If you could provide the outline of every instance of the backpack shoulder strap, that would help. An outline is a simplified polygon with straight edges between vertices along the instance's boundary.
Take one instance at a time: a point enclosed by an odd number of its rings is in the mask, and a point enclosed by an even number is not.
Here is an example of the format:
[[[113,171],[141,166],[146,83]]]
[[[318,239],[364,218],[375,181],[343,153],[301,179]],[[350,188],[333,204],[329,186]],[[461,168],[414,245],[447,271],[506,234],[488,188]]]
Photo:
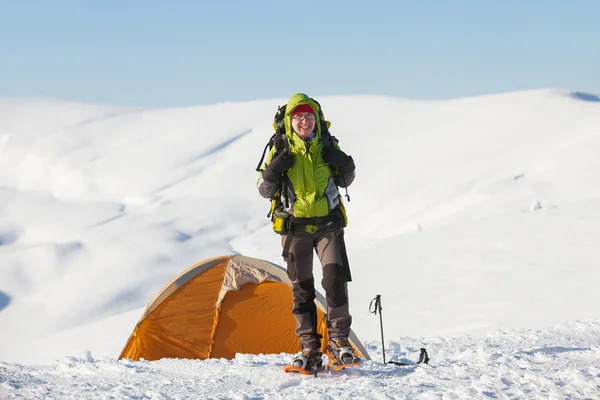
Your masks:
[[[265,146],[260,160],[255,171],[262,172],[262,166],[266,153],[272,149],[275,146],[277,152],[285,151],[289,151],[289,145],[285,131],[285,124],[284,119],[286,107],[285,103],[283,106],[279,106],[277,111],[274,117],[273,126],[275,133],[271,137]]]
[[[278,107],[278,109],[274,117],[273,126],[276,133],[283,134],[285,135],[285,124],[284,119],[287,106],[287,104]]]
[[[335,149],[335,143],[339,143],[339,141],[336,137],[332,136],[329,130],[331,123],[325,120],[323,111],[321,106],[316,100],[312,99],[319,107],[319,118],[321,125],[321,139],[323,143],[324,151],[333,150]],[[331,173],[335,176],[339,175],[339,168],[334,167],[330,165]],[[345,196],[349,202],[351,197],[348,194],[348,190],[345,186]],[[342,175],[342,180],[344,179]]]
[[[320,103],[314,99],[310,99],[319,106],[318,114],[320,122],[321,134],[321,138],[325,150],[329,150],[334,148],[334,140],[337,144],[338,140],[332,136],[329,130],[331,123],[325,119]]]

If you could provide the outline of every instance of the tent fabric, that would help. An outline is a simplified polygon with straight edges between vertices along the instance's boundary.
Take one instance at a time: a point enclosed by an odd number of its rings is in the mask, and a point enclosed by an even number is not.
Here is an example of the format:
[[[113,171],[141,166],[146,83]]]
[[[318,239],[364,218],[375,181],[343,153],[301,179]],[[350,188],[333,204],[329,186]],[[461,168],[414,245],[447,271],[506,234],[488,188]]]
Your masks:
[[[263,260],[237,255],[209,259],[188,268],[168,283],[147,306],[118,358],[154,360],[165,358],[184,358],[197,359],[220,358],[233,359],[236,353],[259,354],[297,353],[300,349],[295,332],[295,320],[291,312],[293,301],[290,282],[285,269]],[[325,312],[325,298],[317,292],[318,331],[323,337],[323,348],[328,340]],[[349,340],[363,359],[370,359],[364,347],[352,331]]]
[[[227,267],[219,296],[216,306],[219,306],[227,292],[231,290],[239,290],[245,283],[260,283],[266,280],[281,282],[288,276],[281,276],[280,271],[269,264],[255,262],[250,264],[247,260],[240,258],[231,259]]]

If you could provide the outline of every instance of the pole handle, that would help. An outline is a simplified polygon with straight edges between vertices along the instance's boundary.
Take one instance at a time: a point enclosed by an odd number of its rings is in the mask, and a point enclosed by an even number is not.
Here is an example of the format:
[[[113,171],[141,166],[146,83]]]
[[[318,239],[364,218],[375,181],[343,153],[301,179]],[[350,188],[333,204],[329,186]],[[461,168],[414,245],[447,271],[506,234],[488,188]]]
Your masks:
[[[377,315],[377,313],[381,314],[382,307],[381,306],[381,295],[377,295],[371,302],[369,306],[369,311],[374,314]]]

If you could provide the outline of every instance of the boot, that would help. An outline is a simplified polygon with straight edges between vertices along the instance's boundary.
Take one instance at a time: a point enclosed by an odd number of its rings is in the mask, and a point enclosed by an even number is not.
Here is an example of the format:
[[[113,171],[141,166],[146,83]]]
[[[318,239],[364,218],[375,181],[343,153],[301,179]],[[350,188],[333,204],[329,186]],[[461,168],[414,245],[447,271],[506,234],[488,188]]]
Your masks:
[[[322,353],[320,349],[316,349],[304,348],[296,357],[292,362],[292,365],[303,369],[307,371],[314,372],[320,370],[322,367]]]
[[[347,338],[334,338],[330,339],[330,346],[336,357],[343,364],[350,364],[354,362],[357,358]]]

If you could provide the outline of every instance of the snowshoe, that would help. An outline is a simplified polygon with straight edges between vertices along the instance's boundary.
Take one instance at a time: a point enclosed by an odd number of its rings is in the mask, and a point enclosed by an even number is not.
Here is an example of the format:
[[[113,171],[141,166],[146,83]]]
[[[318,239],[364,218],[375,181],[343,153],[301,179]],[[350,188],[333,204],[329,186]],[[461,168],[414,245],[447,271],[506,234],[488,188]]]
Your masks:
[[[323,362],[322,357],[323,355],[319,349],[303,349],[294,359],[290,365],[283,366],[284,372],[294,372],[301,373],[307,375],[317,375],[317,373],[323,369]]]

